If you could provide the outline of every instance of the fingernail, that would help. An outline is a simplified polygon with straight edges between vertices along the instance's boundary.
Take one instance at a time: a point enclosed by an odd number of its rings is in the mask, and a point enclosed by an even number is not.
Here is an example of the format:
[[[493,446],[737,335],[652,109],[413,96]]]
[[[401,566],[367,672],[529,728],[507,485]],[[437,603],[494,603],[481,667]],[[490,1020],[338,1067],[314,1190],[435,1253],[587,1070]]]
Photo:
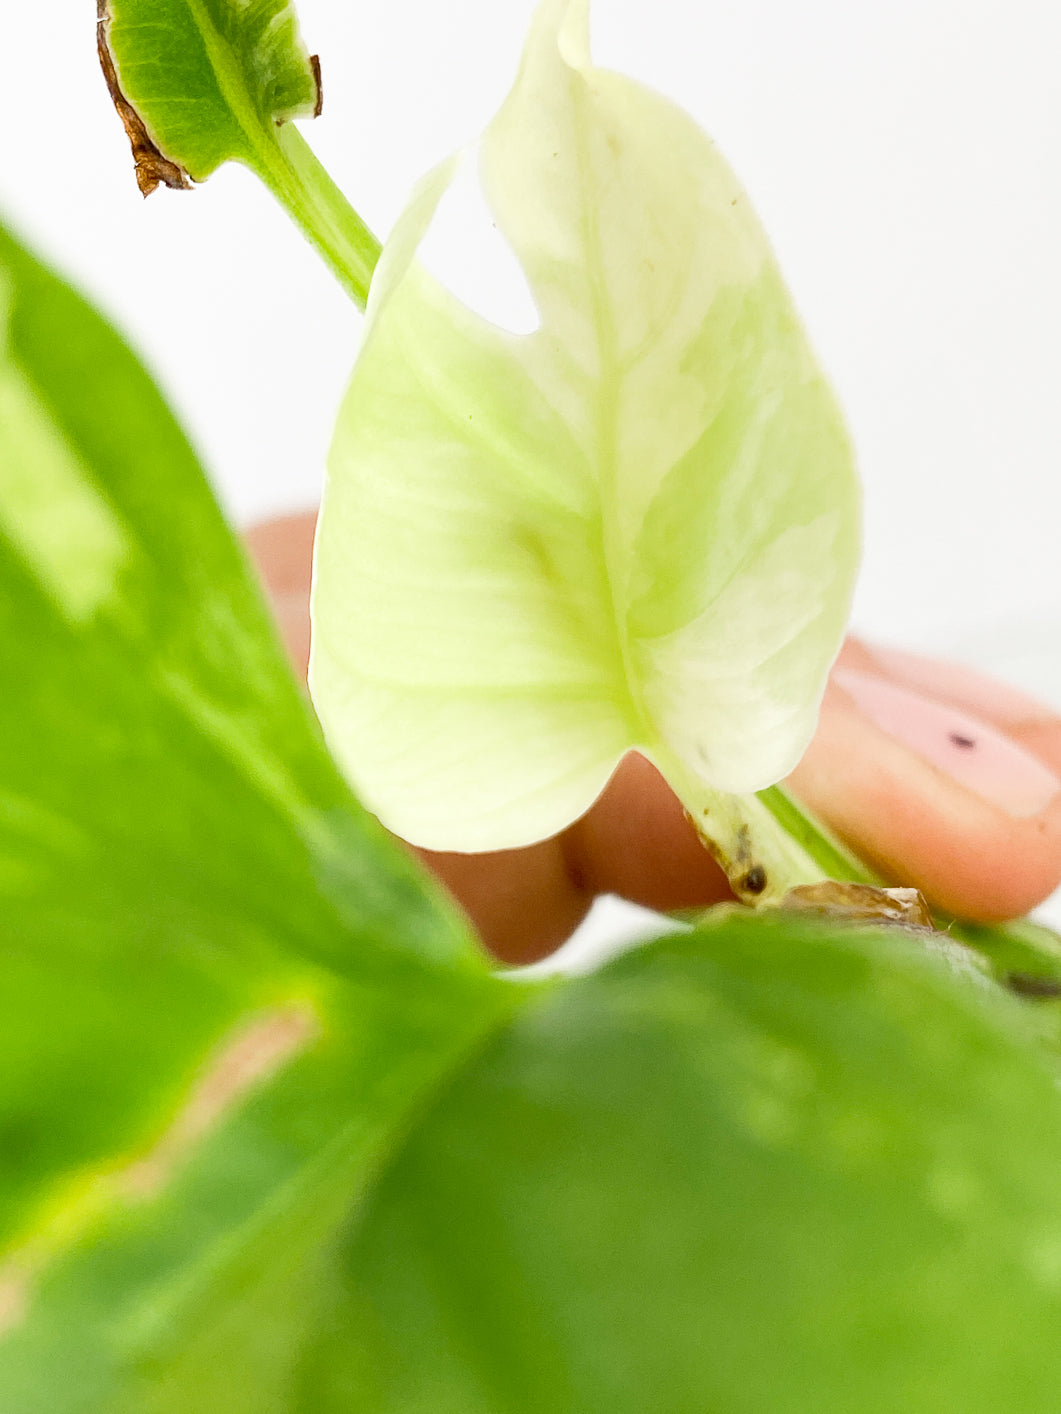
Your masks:
[[[899,743],[904,744],[966,788],[1018,819],[1038,815],[1061,789],[1061,780],[1045,765],[978,717],[873,675],[850,669],[837,669],[833,676],[834,683],[850,696],[863,715]]]
[[[935,699],[959,705],[978,715],[1015,724],[1047,720],[1057,715],[1046,705],[1027,694],[964,665],[941,662],[932,658],[895,650],[874,647],[868,647],[868,653],[886,676]]]

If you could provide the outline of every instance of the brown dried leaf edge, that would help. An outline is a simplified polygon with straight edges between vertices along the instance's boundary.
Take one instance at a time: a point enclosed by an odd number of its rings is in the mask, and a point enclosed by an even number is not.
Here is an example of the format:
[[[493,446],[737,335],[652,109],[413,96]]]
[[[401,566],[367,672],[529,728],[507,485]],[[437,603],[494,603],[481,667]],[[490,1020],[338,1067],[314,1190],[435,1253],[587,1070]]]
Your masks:
[[[165,155],[151,136],[141,116],[122,91],[118,82],[116,68],[108,37],[110,17],[108,0],[97,0],[97,51],[110,96],[127,134],[133,154],[137,184],[142,194],[148,197],[161,183],[172,189],[190,189],[193,183],[186,169]],[[323,104],[323,94],[319,56],[311,55],[310,60],[317,95],[313,117],[320,116]]]
[[[100,62],[110,95],[128,137],[133,154],[137,184],[142,194],[147,197],[161,184],[174,189],[189,189],[193,185],[187,171],[177,163],[166,157],[151,137],[142,118],[122,92],[118,82],[116,69],[108,38],[109,14],[108,0],[97,0],[97,48]]]

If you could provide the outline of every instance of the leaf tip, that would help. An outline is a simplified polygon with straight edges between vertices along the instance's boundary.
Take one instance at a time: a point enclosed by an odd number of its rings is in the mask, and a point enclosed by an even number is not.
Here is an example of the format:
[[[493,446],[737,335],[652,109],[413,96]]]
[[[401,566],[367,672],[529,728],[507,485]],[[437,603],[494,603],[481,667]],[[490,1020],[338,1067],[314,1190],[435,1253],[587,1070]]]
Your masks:
[[[561,0],[557,23],[557,46],[564,61],[574,70],[583,70],[590,67],[590,11],[589,0]]]

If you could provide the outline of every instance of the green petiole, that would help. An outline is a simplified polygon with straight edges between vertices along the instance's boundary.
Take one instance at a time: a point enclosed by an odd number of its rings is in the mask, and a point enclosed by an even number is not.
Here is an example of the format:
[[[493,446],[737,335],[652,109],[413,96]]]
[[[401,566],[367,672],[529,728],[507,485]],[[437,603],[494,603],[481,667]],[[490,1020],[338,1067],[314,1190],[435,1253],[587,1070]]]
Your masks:
[[[871,870],[781,785],[776,785],[757,792],[757,799],[777,824],[795,841],[801,846],[809,858],[825,877],[833,880],[883,886],[885,881]]]
[[[329,175],[293,123],[286,123],[277,129],[275,144],[263,145],[258,149],[257,174],[299,227],[361,310],[365,309],[372,275],[381,251],[381,245]]]

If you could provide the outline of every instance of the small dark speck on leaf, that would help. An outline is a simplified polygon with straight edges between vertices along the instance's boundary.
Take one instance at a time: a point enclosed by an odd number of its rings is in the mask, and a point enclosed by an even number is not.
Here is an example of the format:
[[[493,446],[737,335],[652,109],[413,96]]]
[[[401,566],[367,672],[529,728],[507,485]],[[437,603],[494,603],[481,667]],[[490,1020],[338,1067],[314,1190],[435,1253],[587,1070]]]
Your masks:
[[[957,732],[950,732],[949,739],[952,744],[957,747],[964,750],[970,750],[975,748],[976,744],[976,740]]]
[[[1029,999],[1050,999],[1061,997],[1061,979],[1020,972],[1009,972],[1005,978],[1007,987],[1018,995]]]

